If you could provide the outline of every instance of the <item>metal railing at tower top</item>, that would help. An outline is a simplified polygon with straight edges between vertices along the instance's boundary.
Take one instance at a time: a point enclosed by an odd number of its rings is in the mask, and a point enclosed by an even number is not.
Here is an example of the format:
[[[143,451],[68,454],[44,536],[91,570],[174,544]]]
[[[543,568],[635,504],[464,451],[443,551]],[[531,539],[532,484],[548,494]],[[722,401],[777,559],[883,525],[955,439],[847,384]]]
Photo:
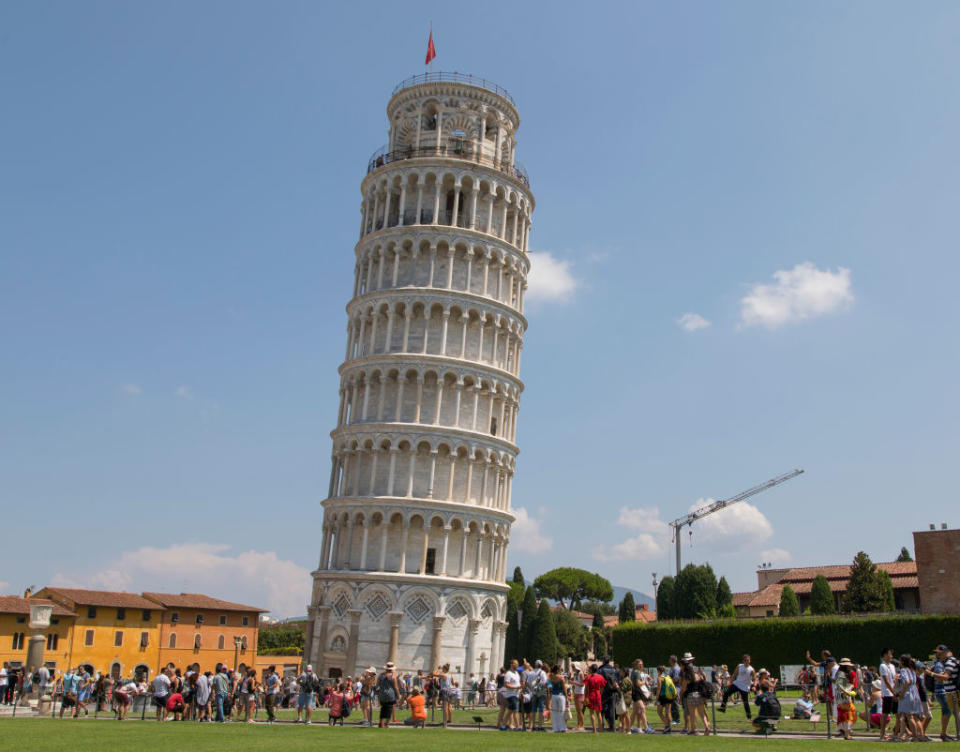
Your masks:
[[[485,89],[502,97],[508,101],[516,108],[516,103],[512,96],[503,88],[488,80],[468,74],[463,74],[456,72],[437,72],[433,73],[426,73],[412,76],[404,80],[395,87],[391,96],[395,96],[401,90],[425,83],[446,82],[462,83]]]
[[[512,165],[497,163],[493,158],[478,151],[470,148],[468,144],[448,146],[441,145],[439,150],[434,146],[417,148],[409,147],[388,151],[386,146],[379,148],[371,157],[368,163],[367,175],[379,168],[391,163],[408,159],[444,157],[467,160],[482,165],[487,165],[511,176],[529,189],[530,185],[528,174],[523,166],[518,163]]]

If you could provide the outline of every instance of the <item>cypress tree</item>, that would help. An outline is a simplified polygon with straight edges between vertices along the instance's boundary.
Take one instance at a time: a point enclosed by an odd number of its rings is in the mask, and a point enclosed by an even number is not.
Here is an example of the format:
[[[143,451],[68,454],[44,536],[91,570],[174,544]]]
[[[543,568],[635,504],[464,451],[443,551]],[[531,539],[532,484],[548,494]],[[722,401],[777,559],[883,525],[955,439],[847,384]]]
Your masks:
[[[529,650],[533,634],[533,627],[536,619],[537,609],[537,600],[533,587],[529,586],[526,590],[521,609],[520,620],[520,636],[519,649],[522,654],[520,657],[530,659]]]
[[[512,600],[508,601],[507,618],[507,627],[505,641],[505,647],[504,664],[509,665],[511,659],[516,658],[521,659],[520,640],[520,631],[517,604]],[[501,667],[490,667],[495,671]]]
[[[907,547],[902,547],[899,555],[896,560],[898,562],[912,562],[913,559]]]
[[[810,612],[815,615],[835,614],[835,603],[833,595],[828,582],[823,575],[817,575],[812,582],[811,591]]]
[[[513,582],[525,586],[525,582],[523,574],[521,568],[518,566],[516,566],[513,575]]]
[[[880,583],[877,567],[865,552],[861,551],[855,555],[852,565],[843,603],[844,611],[850,613],[866,613],[880,611],[882,606],[881,600]]]
[[[619,623],[623,624],[623,623],[635,621],[635,612],[636,610],[635,601],[632,593],[628,591],[619,605]]]
[[[717,607],[719,611],[729,604],[732,605],[732,591],[727,581],[723,575],[719,581],[717,587]]]
[[[657,590],[656,599],[657,617],[659,621],[673,619],[677,618],[675,606],[676,582],[672,576],[666,576],[661,581]]]
[[[532,633],[527,658],[532,662],[538,659],[551,666],[556,663],[557,655],[557,638],[553,615],[546,599],[541,599],[532,628]]]
[[[795,592],[788,583],[782,588],[779,610],[779,616],[784,617],[799,616],[800,612],[798,599]]]
[[[883,570],[878,570],[878,589],[880,596],[880,611],[894,611],[896,607],[892,581],[888,572]]]

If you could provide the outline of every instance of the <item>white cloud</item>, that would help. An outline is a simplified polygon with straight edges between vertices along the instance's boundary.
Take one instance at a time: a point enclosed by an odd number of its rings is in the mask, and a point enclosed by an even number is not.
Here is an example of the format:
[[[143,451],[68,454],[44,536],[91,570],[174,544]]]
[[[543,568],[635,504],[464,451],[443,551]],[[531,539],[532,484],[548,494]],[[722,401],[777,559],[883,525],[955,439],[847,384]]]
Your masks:
[[[0,581],[0,593],[4,593],[7,592],[8,588],[10,587],[10,583],[9,583],[5,581]]]
[[[72,570],[69,574],[59,573],[52,578],[53,585],[119,590],[173,592],[200,592],[214,597],[269,609],[274,615],[282,618],[305,614],[310,597],[311,583],[309,570],[270,551],[248,551],[231,554],[227,545],[203,543],[183,543],[162,548],[147,546],[111,557],[109,562],[85,572]]]
[[[127,384],[122,387],[124,393],[130,396],[139,396],[142,392],[141,388],[138,385],[130,383],[132,384]]]
[[[789,270],[778,270],[773,275],[775,284],[755,284],[747,295],[741,299],[741,324],[745,326],[763,326],[772,329],[785,324],[835,312],[852,303],[854,299],[851,289],[851,271],[840,266],[836,272],[817,269],[811,262],[804,262]]]
[[[194,396],[190,388],[184,385],[182,385],[177,388],[176,393],[177,396],[183,399],[192,400]]]
[[[710,326],[711,322],[698,314],[689,312],[682,315],[677,321],[678,325],[687,332],[692,332]]]
[[[526,296],[526,302],[565,302],[571,299],[575,291],[579,286],[579,282],[571,272],[571,262],[558,259],[548,252],[529,252],[530,266]]]
[[[639,531],[637,535],[632,536],[621,542],[610,546],[596,547],[593,552],[594,558],[603,561],[641,560],[659,557],[664,551],[670,539],[670,529],[668,524],[660,518],[659,509],[655,507],[643,507],[637,508],[621,507],[617,526]]]
[[[533,554],[542,553],[550,549],[553,544],[553,539],[541,530],[542,520],[530,515],[524,507],[515,507],[511,510],[517,520],[511,525],[510,545],[511,549],[518,550]]]
[[[791,555],[789,551],[781,548],[762,549],[759,553],[762,562],[770,563],[776,566],[781,566],[788,563],[791,559]]]
[[[727,546],[748,542],[754,543],[758,541],[767,539],[773,535],[773,528],[769,521],[757,507],[746,502],[739,502],[714,513],[694,523],[694,535],[707,543],[718,543]],[[701,499],[689,508],[690,512],[714,502],[713,499]]]

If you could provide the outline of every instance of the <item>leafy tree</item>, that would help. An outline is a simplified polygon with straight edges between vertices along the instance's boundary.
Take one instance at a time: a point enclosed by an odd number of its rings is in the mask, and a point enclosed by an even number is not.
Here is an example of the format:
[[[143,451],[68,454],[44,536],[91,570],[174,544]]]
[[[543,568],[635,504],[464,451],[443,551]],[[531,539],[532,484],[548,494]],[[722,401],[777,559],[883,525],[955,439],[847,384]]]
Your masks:
[[[796,593],[790,585],[786,584],[783,588],[781,594],[779,610],[779,616],[784,617],[800,616],[799,602]]]
[[[717,618],[736,618],[736,611],[734,606],[731,601],[731,603],[725,604],[717,609]]]
[[[685,619],[709,618],[716,614],[716,598],[718,583],[715,575],[709,564],[701,565],[689,564],[681,570],[676,580],[676,591],[675,596],[677,617]]]
[[[528,659],[532,661],[539,659],[548,665],[553,665],[557,659],[557,637],[553,615],[550,609],[547,599],[541,599],[534,621],[529,649],[527,655]]]
[[[591,628],[590,633],[592,638],[593,652],[595,656],[599,656],[608,652],[608,645],[606,632],[603,628],[595,626]]]
[[[558,658],[569,657],[575,660],[581,660],[586,657],[587,643],[586,639],[588,631],[582,624],[579,619],[569,611],[561,608],[553,611],[555,629],[559,647]]]
[[[507,584],[510,589],[507,595],[508,602],[512,601],[518,610],[523,607],[522,606],[526,588],[522,585],[512,581],[507,583]]]
[[[674,577],[670,576],[665,576],[661,581],[658,587],[656,595],[656,605],[658,621],[673,619],[677,618],[675,601],[676,593],[676,581]]]
[[[516,602],[512,600],[508,600],[507,615],[507,627],[505,639],[505,650],[504,663],[508,664],[512,658],[522,659],[520,644],[520,632],[518,612],[518,606]],[[492,671],[500,668],[491,666]]]
[[[588,598],[607,602],[613,598],[613,589],[609,582],[598,574],[575,568],[561,567],[538,576],[533,584],[539,597],[553,599],[571,611],[583,600]]]
[[[580,603],[579,610],[584,613],[592,615],[598,613],[602,616],[608,616],[617,613],[618,609],[609,603],[599,601],[585,600]]]
[[[537,610],[537,599],[533,587],[527,587],[521,609],[520,618],[520,642],[519,646],[523,657],[529,658],[529,649],[533,635],[533,629],[536,618]]]
[[[592,627],[596,629],[603,629],[604,625],[604,618],[602,614],[596,611],[593,615]]]
[[[898,562],[912,562],[913,559],[907,547],[902,547],[899,555],[896,560]]]
[[[636,620],[635,619],[635,612],[636,610],[635,601],[632,593],[628,591],[625,595],[619,606],[619,623],[624,623]]]
[[[850,613],[864,613],[880,611],[882,606],[881,584],[876,566],[865,552],[861,551],[855,555],[851,568],[849,580],[843,602],[844,611]]]
[[[812,582],[811,591],[810,612],[815,615],[835,614],[835,601],[829,583],[823,575],[817,575]]]
[[[896,609],[893,585],[889,573],[884,570],[878,570],[878,588],[880,595],[880,611],[893,611]]]
[[[512,581],[515,583],[525,586],[525,580],[521,569],[518,565],[514,571]]]
[[[294,624],[284,624],[280,625],[263,627],[258,631],[257,651],[265,654],[276,653],[281,650],[288,650],[292,649],[302,651],[304,647],[305,639],[304,629]]]
[[[721,576],[717,586],[717,594],[716,598],[718,609],[721,609],[725,606],[732,603],[733,598],[731,589],[725,577]]]

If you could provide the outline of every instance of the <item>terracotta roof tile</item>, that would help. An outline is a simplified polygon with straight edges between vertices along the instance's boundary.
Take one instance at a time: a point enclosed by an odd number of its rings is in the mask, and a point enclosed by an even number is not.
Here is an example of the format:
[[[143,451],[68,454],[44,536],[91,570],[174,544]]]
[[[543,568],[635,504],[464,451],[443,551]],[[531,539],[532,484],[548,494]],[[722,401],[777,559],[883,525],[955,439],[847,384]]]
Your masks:
[[[149,592],[144,592],[144,596],[168,608],[200,609],[205,610],[267,613],[267,609],[225,601],[202,594],[183,593],[179,594],[173,594]]]
[[[58,595],[79,605],[92,606],[131,608],[162,610],[156,602],[147,599],[135,593],[78,589],[55,587],[47,587],[39,592]]]
[[[40,605],[54,605],[53,616],[77,616],[74,612],[64,607],[49,600],[41,598],[25,598],[17,596],[0,596],[0,613],[8,613],[29,615],[30,607],[31,604]]]
[[[851,564],[813,567],[802,567],[788,570],[778,581],[792,583],[797,582],[812,581],[817,575],[822,575],[829,580],[837,579],[844,580],[849,579]],[[887,571],[892,577],[910,575],[916,575],[917,570],[915,562],[881,562],[876,565],[881,570]]]
[[[751,601],[756,595],[758,591],[753,591],[749,592],[734,592],[732,595],[732,603],[734,607],[745,607],[749,606]]]

